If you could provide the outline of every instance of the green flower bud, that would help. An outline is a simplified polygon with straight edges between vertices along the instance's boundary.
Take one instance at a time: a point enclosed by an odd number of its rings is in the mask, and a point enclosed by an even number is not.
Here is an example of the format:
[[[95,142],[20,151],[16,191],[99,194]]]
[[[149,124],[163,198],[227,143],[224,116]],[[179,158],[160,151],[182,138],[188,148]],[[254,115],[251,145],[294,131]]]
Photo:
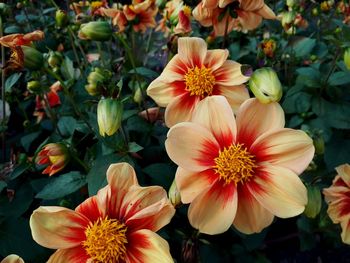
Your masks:
[[[350,71],[350,47],[349,47],[345,50],[344,55],[344,62],[348,70],[349,69]]]
[[[91,83],[86,85],[85,84],[85,88],[89,95],[93,96],[97,96],[98,94],[97,84],[95,83]]]
[[[290,8],[294,7],[297,3],[297,0],[287,0],[286,3],[286,5]]]
[[[275,71],[271,68],[262,68],[255,71],[254,72],[249,81],[249,86],[251,90],[257,99],[262,103],[278,102],[282,96],[282,86]]]
[[[315,186],[309,186],[307,190],[308,198],[308,202],[305,208],[304,213],[307,217],[311,218],[315,218],[319,213],[321,209],[322,201],[321,193],[319,188]]]
[[[34,70],[38,70],[43,67],[44,61],[43,54],[34,48],[26,46],[22,46],[22,48],[24,55],[24,65],[27,69]]]
[[[84,24],[83,23],[80,27],[79,36],[81,39],[88,39],[98,41],[106,41],[110,39],[113,33],[111,25],[107,22],[101,21],[94,21]]]
[[[121,101],[112,98],[109,98],[105,99],[101,99],[98,104],[97,111],[97,118],[99,129],[100,135],[103,136],[107,135],[110,136],[114,134],[120,128],[122,119],[123,107]]]
[[[140,87],[136,88],[136,90],[134,94],[133,99],[137,104],[138,102],[138,104],[142,102],[142,96],[143,98],[142,93],[142,92],[140,88],[138,88]]]
[[[63,58],[62,55],[58,52],[56,52],[50,51],[48,59],[48,62],[49,66],[53,68],[59,66],[61,63]]]
[[[316,136],[318,137],[314,138],[313,143],[315,147],[315,152],[320,155],[324,154],[325,148],[325,144],[324,140],[322,136]]]
[[[296,12],[292,11],[288,11],[290,12],[285,12],[282,14],[282,18],[281,23],[284,28],[288,27],[289,28],[290,26],[294,21],[296,17]]]
[[[61,10],[57,10],[55,16],[56,26],[59,28],[63,28],[61,27],[65,26],[68,21],[68,18],[66,12],[65,12]]]
[[[169,199],[172,204],[175,208],[182,204],[181,201],[181,196],[179,191],[176,185],[175,179],[174,179],[168,193]]]
[[[319,15],[319,11],[318,8],[313,8],[312,11],[312,15],[314,16],[318,16]]]
[[[27,84],[27,88],[29,92],[33,93],[37,93],[41,91],[41,83],[39,81],[35,81],[35,80],[33,81],[29,81]]]

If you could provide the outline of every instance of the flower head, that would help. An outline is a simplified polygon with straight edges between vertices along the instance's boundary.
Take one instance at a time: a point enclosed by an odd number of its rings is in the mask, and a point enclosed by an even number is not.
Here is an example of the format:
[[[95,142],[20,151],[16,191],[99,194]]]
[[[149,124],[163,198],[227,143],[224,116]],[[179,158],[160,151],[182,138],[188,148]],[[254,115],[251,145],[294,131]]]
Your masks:
[[[333,181],[331,187],[323,189],[323,193],[325,196],[325,200],[328,204],[328,208],[327,212],[332,221],[336,224],[340,223],[342,230],[341,237],[344,243],[350,244],[350,199],[349,195],[350,191],[350,164],[344,164],[336,168],[337,174]]]
[[[41,173],[45,174],[49,174],[49,176],[51,176],[56,173],[62,170],[67,164],[69,160],[69,155],[67,147],[63,144],[59,143],[48,143],[50,144],[46,144],[38,154],[36,159],[36,163],[40,165],[48,165],[46,169]]]
[[[242,102],[250,97],[243,83],[247,81],[249,77],[243,75],[241,71],[241,64],[227,59],[228,55],[228,50],[214,49],[216,50],[207,50],[207,46],[204,40],[199,38],[195,38],[183,37],[178,39],[178,54],[175,55],[164,69],[162,74],[150,84],[147,90],[147,94],[154,99],[159,106],[166,107],[165,116],[165,122],[169,128],[179,122],[191,120],[191,116],[196,104],[203,99],[209,96],[216,95],[222,95],[227,98],[232,108],[237,109]]]
[[[124,14],[127,20],[132,22],[133,28],[135,32],[140,32],[138,31],[144,32],[149,28],[154,28],[156,25],[155,17],[158,11],[158,9],[152,0],[146,0],[142,1],[138,0],[133,0],[131,5],[125,5],[123,9]]]
[[[199,102],[192,115],[192,121],[177,124],[170,129],[165,144],[169,157],[179,166],[176,173],[176,184],[180,192],[182,203],[190,203],[188,214],[190,224],[201,232],[209,234],[216,234],[224,232],[233,224],[239,231],[248,234],[260,231],[272,223],[274,216],[285,218],[295,216],[303,212],[307,201],[307,190],[298,176],[304,171],[314,156],[314,148],[312,140],[305,132],[284,128],[284,112],[278,103],[262,104],[256,99],[248,99],[239,108],[235,118],[230,105],[223,96],[211,96]]]
[[[127,262],[162,263],[173,262],[167,242],[154,232],[169,223],[175,211],[168,199],[165,190],[159,186],[139,187],[134,169],[127,163],[111,164],[107,172],[108,185],[99,191],[96,195],[89,198],[77,207],[74,211],[63,207],[40,207],[34,211],[30,219],[30,223],[33,239],[42,246],[58,250],[52,255],[48,262],[94,262],[98,263],[111,262]]]
[[[40,31],[41,30],[37,30],[35,31],[30,33],[24,34],[11,34],[0,38],[0,44],[6,47],[13,48],[17,47],[18,46],[22,46],[26,45],[26,46],[30,45],[33,41],[38,41],[43,39],[44,37],[44,32]]]

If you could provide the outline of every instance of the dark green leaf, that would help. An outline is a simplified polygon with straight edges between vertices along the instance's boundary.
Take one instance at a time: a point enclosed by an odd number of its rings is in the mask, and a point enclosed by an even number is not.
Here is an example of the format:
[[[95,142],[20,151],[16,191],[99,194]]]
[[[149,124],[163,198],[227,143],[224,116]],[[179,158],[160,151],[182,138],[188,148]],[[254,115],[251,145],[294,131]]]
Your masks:
[[[132,153],[134,153],[142,150],[143,148],[143,147],[139,145],[135,142],[129,142],[128,146],[129,148],[129,150],[128,151]]]
[[[163,163],[155,163],[157,164],[152,164],[144,168],[143,170],[147,175],[151,177],[152,181],[152,184],[160,185],[166,189],[169,189],[172,182],[175,176],[176,169],[177,168],[169,164]]]
[[[152,80],[158,77],[159,75],[158,73],[154,71],[144,67],[140,67],[133,69],[129,71],[129,73],[134,74],[138,74],[142,76],[151,80]]]
[[[38,138],[41,133],[41,131],[37,131],[39,132],[34,132],[26,135],[21,138],[21,143],[26,151],[28,152],[31,144],[36,138]]]
[[[60,119],[58,122],[58,127],[60,131],[63,136],[72,136],[76,127],[77,122],[76,119],[70,116],[65,116],[61,118]]]
[[[7,187],[7,183],[4,181],[0,181],[0,194],[2,190],[6,187]]]
[[[12,88],[17,82],[21,76],[23,74],[21,73],[15,73],[13,74],[6,79],[5,86],[5,91],[7,92],[11,92]]]
[[[60,175],[58,176],[60,177],[52,178],[50,182],[34,197],[49,200],[61,198],[74,192],[79,189],[86,184],[86,176],[79,173],[79,172],[74,171],[66,174]]]
[[[62,63],[61,68],[61,72],[65,80],[69,80],[74,79],[75,74],[75,70],[73,66],[73,62],[66,56]]]
[[[308,56],[316,45],[316,39],[306,38],[302,38],[304,39],[299,40],[295,43],[293,48],[295,53],[296,57],[304,57]]]
[[[333,86],[342,85],[350,83],[350,71],[346,72],[340,71],[342,72],[335,72],[330,76],[329,81],[328,83]]]

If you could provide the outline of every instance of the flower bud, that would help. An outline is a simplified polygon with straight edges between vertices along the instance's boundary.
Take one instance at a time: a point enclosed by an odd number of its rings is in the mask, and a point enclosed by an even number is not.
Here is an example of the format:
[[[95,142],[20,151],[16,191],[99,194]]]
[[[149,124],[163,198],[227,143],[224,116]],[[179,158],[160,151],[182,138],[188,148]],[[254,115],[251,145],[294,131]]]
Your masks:
[[[289,8],[293,8],[297,3],[297,0],[287,0],[286,3],[286,4]]]
[[[313,140],[313,143],[315,147],[315,153],[320,155],[324,154],[325,150],[325,143],[323,137],[320,135],[316,136]]]
[[[175,208],[182,204],[181,201],[181,196],[176,184],[175,179],[174,179],[168,193],[169,199],[172,204]]]
[[[311,218],[315,218],[319,213],[321,209],[322,201],[320,190],[317,186],[311,186],[307,188],[308,194],[308,202],[305,208],[304,213],[307,217]]]
[[[110,79],[112,75],[110,71],[103,69],[99,68],[95,68],[94,71],[90,72],[90,73],[87,78],[88,83],[85,87],[86,91],[92,96],[94,96],[98,95],[99,91],[99,86]]]
[[[41,83],[39,81],[35,81],[35,80],[33,81],[29,81],[27,84],[27,88],[29,92],[33,93],[37,93],[41,91]]]
[[[344,62],[348,70],[350,70],[350,47],[349,47],[345,50],[344,55]]]
[[[86,85],[85,84],[85,88],[89,95],[93,96],[97,96],[98,94],[97,84],[93,83],[91,83]]]
[[[120,128],[121,124],[123,110],[123,106],[121,102],[120,101],[116,99],[110,98],[104,99],[104,98],[99,101],[97,109],[97,118],[99,129],[100,135],[104,137],[106,135],[110,136],[114,134]]]
[[[50,51],[48,59],[48,63],[50,67],[54,68],[60,65],[62,61],[63,58],[61,54],[62,53]]]
[[[50,143],[46,145],[42,148],[42,149],[38,154],[36,159],[36,163],[39,165],[43,165],[47,164],[48,165],[46,169],[41,173],[45,174],[49,174],[49,176],[51,176],[56,173],[62,170],[67,164],[69,160],[69,153],[68,149],[64,144],[60,143]]]
[[[282,86],[275,71],[271,68],[262,68],[255,71],[251,77],[249,81],[249,86],[251,90],[257,99],[262,103],[278,102],[282,96]]]
[[[56,26],[59,28],[61,28],[65,26],[68,21],[68,18],[66,12],[65,12],[61,10],[57,10],[55,16]]]
[[[79,36],[81,39],[88,39],[98,41],[106,41],[110,39],[113,33],[111,25],[107,22],[103,21],[94,21],[84,24],[83,23],[80,27]]]
[[[44,59],[42,53],[35,49],[31,47],[27,46],[22,46],[22,50],[24,55],[24,65],[27,69],[34,70],[38,70],[42,67],[44,63]]]
[[[142,101],[142,92],[141,88],[137,87],[139,88],[136,88],[136,90],[134,94],[133,99],[136,103],[140,104]]]

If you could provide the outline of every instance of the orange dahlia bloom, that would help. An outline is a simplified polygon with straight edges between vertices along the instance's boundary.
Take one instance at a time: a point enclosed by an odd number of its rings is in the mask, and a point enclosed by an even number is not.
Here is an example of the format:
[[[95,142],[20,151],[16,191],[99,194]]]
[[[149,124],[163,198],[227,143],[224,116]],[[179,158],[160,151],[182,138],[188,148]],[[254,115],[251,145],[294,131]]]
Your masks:
[[[207,50],[207,46],[204,40],[199,38],[195,38],[183,37],[178,39],[178,54],[175,55],[164,69],[161,75],[150,84],[147,90],[147,94],[154,99],[157,104],[162,107],[167,107],[165,113],[165,122],[169,128],[177,123],[190,120],[191,116],[196,104],[206,97],[214,95],[222,95],[226,97],[233,109],[237,109],[242,102],[249,98],[249,93],[243,84],[250,78],[241,74],[241,64],[231,60],[226,60],[229,54],[228,50],[217,49],[213,50]]]
[[[30,223],[33,239],[42,246],[58,250],[51,256],[48,262],[82,263],[91,262],[101,263],[114,262],[127,262],[160,263],[173,262],[167,242],[154,232],[168,224],[175,212],[164,189],[158,186],[142,187],[138,185],[137,179],[134,169],[127,163],[111,164],[107,172],[108,185],[102,189],[94,196],[87,199],[74,210],[61,207],[40,207],[33,212],[30,219]]]
[[[279,103],[262,104],[256,98],[246,100],[240,107],[235,117],[230,105],[223,96],[211,96],[199,102],[192,116],[192,121],[177,124],[170,129],[165,144],[169,157],[179,166],[176,173],[176,183],[181,195],[182,203],[190,203],[188,214],[191,225],[202,233],[211,234],[217,234],[225,232],[232,224],[240,231],[247,234],[259,232],[272,223],[274,216],[285,218],[296,216],[302,213],[307,203],[307,190],[298,176],[304,171],[314,156],[314,148],[312,140],[303,131],[284,128],[284,113]]]
[[[124,31],[126,27],[128,22],[122,10],[121,10],[117,8],[101,8],[101,14],[108,17],[112,18],[112,24],[119,29],[119,32],[123,32]]]
[[[158,11],[158,9],[152,0],[133,0],[131,5],[125,5],[123,9],[123,11],[125,16],[128,21],[132,21],[133,25],[133,28],[135,32],[139,32],[140,31],[144,33],[147,29],[148,28],[154,28],[156,25],[155,17]]]
[[[323,190],[323,194],[325,195],[325,200],[328,204],[328,208],[327,212],[334,224],[340,223],[342,230],[341,237],[344,243],[350,244],[350,164],[345,164],[335,168],[338,174],[334,179],[332,184],[330,187]]]
[[[38,41],[43,39],[44,37],[44,32],[40,31],[41,30],[37,30],[35,31],[30,33],[24,34],[11,34],[0,38],[0,44],[6,47],[13,48],[17,48],[15,47],[26,45],[26,46],[30,45],[32,41]]]
[[[48,165],[44,171],[41,173],[45,174],[49,174],[49,176],[51,176],[56,173],[60,171],[67,165],[69,158],[68,150],[66,146],[64,144],[56,143],[48,143],[50,144],[46,144],[38,154],[36,159],[36,163],[39,165]]]

